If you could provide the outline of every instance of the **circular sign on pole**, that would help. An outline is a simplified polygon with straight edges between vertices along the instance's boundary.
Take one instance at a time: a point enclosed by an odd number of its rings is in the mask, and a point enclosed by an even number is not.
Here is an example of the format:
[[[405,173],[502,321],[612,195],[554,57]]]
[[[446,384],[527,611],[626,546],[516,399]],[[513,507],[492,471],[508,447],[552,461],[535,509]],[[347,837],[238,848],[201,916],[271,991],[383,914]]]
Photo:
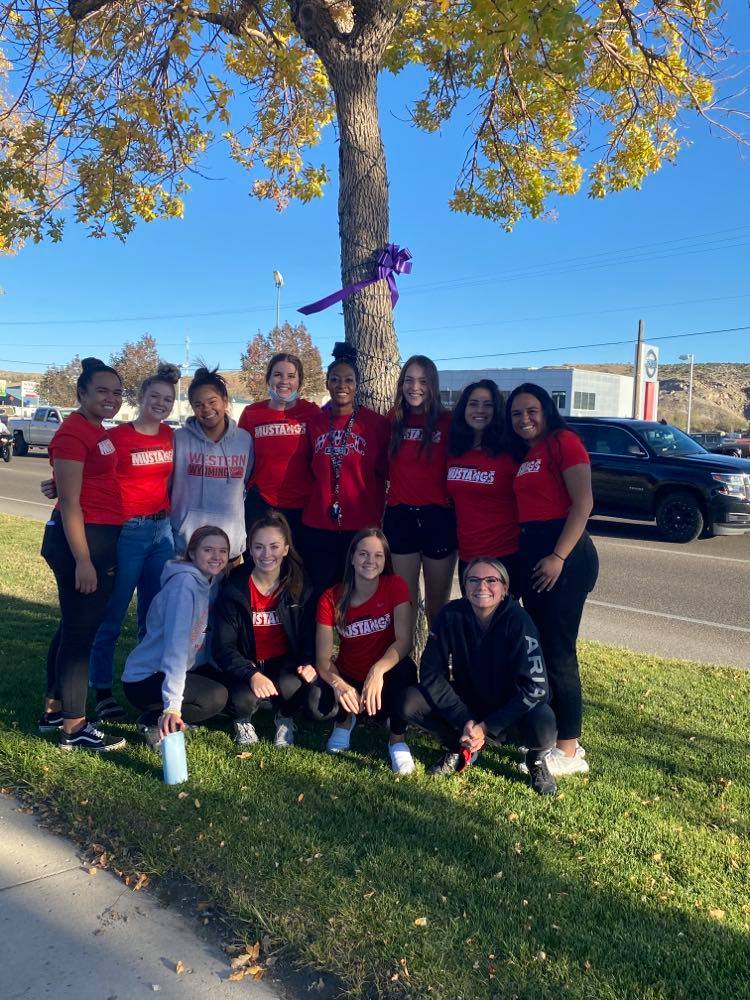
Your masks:
[[[653,348],[649,348],[645,353],[644,364],[646,377],[649,379],[654,379],[658,369],[658,360],[656,352]]]

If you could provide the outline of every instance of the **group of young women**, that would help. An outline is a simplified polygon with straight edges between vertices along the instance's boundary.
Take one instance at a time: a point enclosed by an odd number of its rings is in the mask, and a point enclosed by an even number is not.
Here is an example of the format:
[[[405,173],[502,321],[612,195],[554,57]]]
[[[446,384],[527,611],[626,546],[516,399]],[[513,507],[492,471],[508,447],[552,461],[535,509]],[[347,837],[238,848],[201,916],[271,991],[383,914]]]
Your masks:
[[[42,552],[57,578],[61,616],[48,656],[47,700],[39,729],[61,729],[61,746],[109,751],[124,742],[85,720],[88,684],[96,690],[96,720],[113,719],[124,712],[112,696],[113,652],[129,602],[137,588],[139,643],[125,662],[123,686],[149,742],[225,711],[234,721],[235,739],[244,745],[258,741],[252,719],[259,708],[274,707],[276,746],[293,744],[296,715],[334,722],[326,749],[345,752],[361,716],[388,719],[390,766],[403,775],[415,766],[405,736],[410,723],[438,734],[446,753],[431,772],[451,774],[471,764],[487,740],[521,740],[535,791],[554,793],[556,776],[588,771],[581,735],[582,703],[576,644],[582,609],[599,571],[596,552],[585,528],[592,504],[589,456],[543,389],[528,383],[515,388],[504,405],[495,382],[483,380],[467,385],[452,413],[441,406],[436,365],[423,355],[409,358],[400,374],[393,408],[386,418],[357,403],[360,375],[354,350],[340,343],[326,375],[330,401],[321,408],[299,396],[305,375],[298,357],[283,352],[269,359],[266,376],[269,398],[246,407],[237,425],[230,417],[227,385],[217,372],[199,368],[187,392],[194,415],[174,434],[165,423],[174,401],[177,370],[165,365],[141,384],[138,418],[109,432],[102,425],[120,409],[123,387],[116,371],[96,359],[85,359],[78,382],[79,409],[64,420],[49,449],[58,504],[46,527]],[[411,656],[421,575],[430,634],[418,668]],[[449,601],[457,558],[462,599]]]

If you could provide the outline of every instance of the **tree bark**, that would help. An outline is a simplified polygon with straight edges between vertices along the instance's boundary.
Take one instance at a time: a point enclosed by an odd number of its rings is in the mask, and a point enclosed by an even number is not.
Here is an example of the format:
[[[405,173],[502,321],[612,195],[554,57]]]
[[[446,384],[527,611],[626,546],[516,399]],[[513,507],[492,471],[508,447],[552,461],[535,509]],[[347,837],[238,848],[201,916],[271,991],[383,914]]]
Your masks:
[[[370,276],[375,272],[378,254],[389,241],[389,212],[387,168],[379,125],[377,101],[377,66],[353,60],[346,60],[331,73],[331,83],[335,94],[339,129],[339,198],[338,203],[342,282],[346,285]],[[363,377],[360,395],[363,403],[384,413],[392,403],[400,365],[389,288],[384,280],[363,289],[343,303],[345,336],[358,349]]]
[[[327,72],[335,98],[339,131],[339,223],[342,281],[344,285],[373,276],[378,255],[389,241],[389,208],[386,160],[380,132],[377,98],[378,73],[389,39],[409,3],[395,0],[361,0],[354,4],[354,26],[351,32],[342,32],[333,20],[328,0],[290,0],[290,11],[301,36],[319,56]],[[384,413],[392,403],[400,363],[389,290],[386,281],[379,281],[353,296],[343,303],[345,338],[356,347],[361,361],[362,382],[360,397],[365,404]]]

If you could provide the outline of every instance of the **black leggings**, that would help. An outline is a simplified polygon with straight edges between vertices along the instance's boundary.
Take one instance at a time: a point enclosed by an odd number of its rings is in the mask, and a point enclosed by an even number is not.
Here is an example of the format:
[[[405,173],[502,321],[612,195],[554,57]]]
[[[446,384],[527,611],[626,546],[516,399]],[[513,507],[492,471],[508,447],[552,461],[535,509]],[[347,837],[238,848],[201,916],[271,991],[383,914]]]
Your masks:
[[[350,544],[357,532],[320,529],[303,525],[303,558],[306,572],[313,589],[313,594],[316,599],[327,589],[343,579],[347,552]]]
[[[384,675],[383,689],[379,717],[388,718],[390,731],[395,735],[404,734],[406,727],[406,721],[400,711],[404,691],[417,683],[417,666],[410,657],[405,657]],[[334,718],[338,721],[343,721],[348,717],[348,713],[338,706],[333,688],[320,678],[309,686],[305,708],[309,716],[315,721],[323,721]],[[340,669],[341,678],[361,693],[363,682],[349,677]]]
[[[534,566],[541,558],[551,555],[565,521],[530,522],[521,526],[520,557],[523,604],[538,629],[551,689],[551,703],[557,719],[559,740],[579,739],[582,725],[582,694],[576,645],[584,604],[598,577],[599,562],[595,547],[588,533],[584,532],[565,562],[560,576],[551,590],[540,593],[534,592],[531,581]]]
[[[251,715],[260,708],[269,707],[276,709],[284,716],[291,717],[299,711],[306,700],[309,685],[297,673],[297,662],[286,656],[282,656],[259,662],[261,672],[273,682],[279,692],[279,696],[263,699],[259,698],[250,690],[244,701],[250,707],[244,714]]]
[[[420,686],[410,687],[402,692],[402,699],[398,710],[406,722],[427,730],[438,738],[445,749],[450,752],[460,752],[461,748],[460,740],[462,732],[456,729],[440,716],[428,701]],[[521,717],[518,723],[496,738],[497,742],[509,742],[539,750],[548,749],[555,745],[556,735],[556,723],[554,713],[548,704],[544,703],[536,706]],[[488,707],[473,706],[476,719],[480,721],[489,711]]]
[[[209,663],[187,672],[181,709],[182,719],[188,724],[198,724],[218,714],[226,708],[230,716],[240,717],[252,714],[252,694],[247,683],[228,678]],[[162,686],[166,674],[160,671],[143,680],[123,683],[123,690],[129,702],[143,713],[140,721],[146,725],[155,725],[163,711]]]
[[[107,604],[114,587],[117,547],[120,525],[85,524],[84,528],[91,561],[96,571],[98,588],[91,594],[83,594],[75,589],[76,562],[66,539],[60,514],[56,511],[45,527],[41,553],[54,575],[57,583],[60,611],[60,622],[49,647],[47,658],[47,698],[61,701],[63,719],[76,719],[85,717],[88,686],[90,652],[98,629],[104,618]]]

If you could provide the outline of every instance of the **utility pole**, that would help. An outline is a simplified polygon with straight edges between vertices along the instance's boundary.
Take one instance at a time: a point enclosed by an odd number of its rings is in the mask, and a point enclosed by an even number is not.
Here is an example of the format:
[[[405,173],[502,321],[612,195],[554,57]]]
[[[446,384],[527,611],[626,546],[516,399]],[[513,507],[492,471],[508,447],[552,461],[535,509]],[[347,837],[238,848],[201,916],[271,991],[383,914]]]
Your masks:
[[[690,361],[689,383],[688,392],[687,415],[687,421],[686,432],[689,436],[691,427],[692,402],[693,386],[694,364],[695,357],[693,353],[679,355],[679,360]]]
[[[276,289],[276,329],[280,329],[280,301],[281,289],[284,283],[283,277],[279,271],[275,270],[273,273],[274,282]]]
[[[188,332],[185,335],[185,351],[184,362],[180,367],[181,375],[187,375],[190,367],[190,349],[191,339]],[[181,426],[183,422],[181,406],[181,377],[177,385],[177,419]]]
[[[644,328],[643,320],[639,320],[635,356],[635,363],[634,382],[632,412],[633,418],[639,418],[639,407],[642,384],[642,359]]]

